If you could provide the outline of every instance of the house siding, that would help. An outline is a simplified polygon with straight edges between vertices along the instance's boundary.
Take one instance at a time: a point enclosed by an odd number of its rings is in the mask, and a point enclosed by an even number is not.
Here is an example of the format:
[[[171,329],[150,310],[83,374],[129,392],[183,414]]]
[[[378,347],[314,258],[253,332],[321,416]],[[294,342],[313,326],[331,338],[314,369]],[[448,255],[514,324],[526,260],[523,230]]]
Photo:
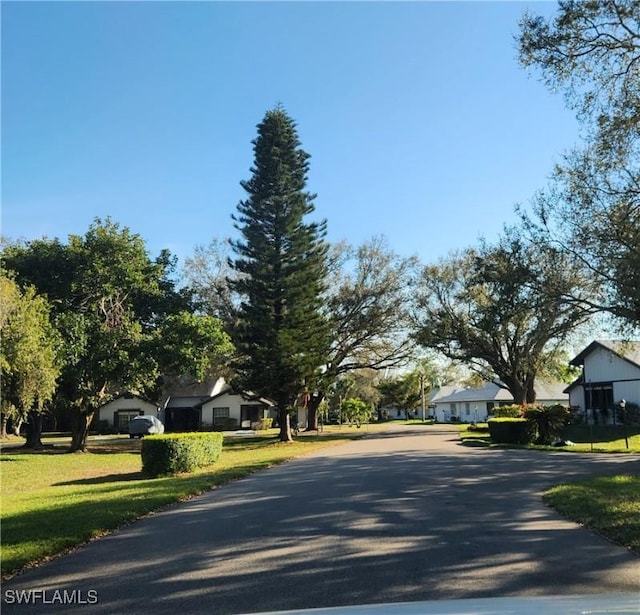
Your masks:
[[[241,395],[230,392],[218,396],[202,404],[202,429],[210,429],[214,427],[214,408],[229,408],[229,418],[237,422],[238,427],[241,427],[241,410],[243,406],[252,406],[258,408],[260,416],[266,416],[267,408],[262,404],[245,400]]]
[[[587,422],[593,421],[611,423],[616,421],[616,412],[622,399],[640,405],[640,366],[637,359],[624,359],[613,350],[608,347],[609,343],[594,342],[571,362],[575,365],[580,363],[584,369],[580,384],[573,385],[569,391],[570,405],[578,410]]]
[[[107,421],[109,427],[114,427],[114,416],[119,412],[136,412],[139,414],[158,416],[158,407],[155,405],[140,398],[135,397],[120,397],[100,407],[96,413],[96,423],[103,421]]]
[[[605,348],[597,348],[586,357],[584,361],[584,380],[586,383],[591,382],[599,382],[631,380],[640,378],[640,368],[616,355],[611,351]]]

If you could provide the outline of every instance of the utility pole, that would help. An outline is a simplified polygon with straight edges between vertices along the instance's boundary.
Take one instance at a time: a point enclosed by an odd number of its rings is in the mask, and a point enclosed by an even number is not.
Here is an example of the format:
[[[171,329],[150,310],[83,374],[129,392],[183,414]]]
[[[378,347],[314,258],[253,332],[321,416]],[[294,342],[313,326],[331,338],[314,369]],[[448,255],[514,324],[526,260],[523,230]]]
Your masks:
[[[420,377],[421,401],[422,418],[423,424],[426,420],[426,415],[425,398],[424,377],[424,373],[420,372]]]

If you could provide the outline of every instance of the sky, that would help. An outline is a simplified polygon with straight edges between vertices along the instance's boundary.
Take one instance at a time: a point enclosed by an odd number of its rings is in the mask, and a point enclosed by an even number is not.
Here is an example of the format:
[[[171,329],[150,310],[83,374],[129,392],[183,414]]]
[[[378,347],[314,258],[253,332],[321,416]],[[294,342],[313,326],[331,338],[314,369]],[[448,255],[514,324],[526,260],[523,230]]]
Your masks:
[[[167,247],[183,262],[197,246],[236,234],[231,218],[244,194],[239,181],[249,179],[256,128],[267,110],[281,103],[296,122],[303,149],[311,155],[307,189],[317,194],[315,218],[328,220],[328,241],[345,240],[355,245],[382,234],[397,253],[433,264],[453,251],[497,238],[504,224],[516,223],[515,203],[526,205],[547,182],[554,166],[578,139],[578,123],[560,95],[549,92],[538,77],[519,66],[515,38],[524,10],[551,16],[556,3],[484,2],[6,2],[1,2],[2,44],[2,236],[13,239],[83,235],[95,218],[110,218],[144,237],[152,257]]]

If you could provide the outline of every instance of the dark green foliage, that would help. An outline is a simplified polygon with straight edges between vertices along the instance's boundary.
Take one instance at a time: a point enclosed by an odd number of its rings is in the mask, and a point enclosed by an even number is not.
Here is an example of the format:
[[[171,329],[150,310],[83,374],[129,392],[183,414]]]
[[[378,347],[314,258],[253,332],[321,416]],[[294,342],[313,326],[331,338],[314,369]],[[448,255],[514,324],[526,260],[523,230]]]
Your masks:
[[[258,126],[258,135],[254,142],[254,163],[251,179],[241,183],[249,197],[238,204],[235,225],[242,238],[231,243],[236,258],[229,263],[237,275],[229,282],[241,300],[234,315],[235,324],[232,337],[240,356],[236,366],[239,386],[276,401],[281,416],[280,425],[285,430],[290,408],[309,380],[324,362],[329,344],[327,323],[322,313],[323,295],[325,288],[327,246],[324,240],[326,222],[307,223],[304,218],[314,212],[313,195],[305,191],[309,155],[301,149],[294,122],[281,107],[267,112],[263,120]]]
[[[551,406],[532,406],[525,409],[524,413],[524,417],[535,424],[537,435],[536,444],[551,444],[556,436],[558,436],[562,429],[567,424],[569,417],[569,409],[559,404]]]
[[[490,414],[495,418],[521,418],[522,416],[523,406],[513,404],[511,405],[507,405],[495,407],[491,410]]]
[[[96,219],[84,236],[71,235],[65,245],[58,240],[43,239],[4,245],[2,253],[6,269],[14,271],[16,281],[23,286],[32,285],[51,302],[53,323],[62,341],[59,345],[61,368],[54,402],[58,409],[74,409],[72,450],[85,449],[89,426],[96,408],[125,391],[131,390],[153,398],[158,396],[164,377],[187,374],[203,378],[214,358],[225,356],[232,348],[217,319],[195,314],[187,294],[177,289],[173,278],[175,259],[165,250],[154,261],[150,257],[142,237],[112,221]]]
[[[640,407],[637,403],[627,402],[623,412],[622,409],[618,410],[618,422],[628,425],[640,425]]]
[[[238,429],[239,425],[239,421],[237,419],[228,417],[221,420],[214,426],[214,430],[219,431],[229,431],[233,430]]]
[[[215,463],[220,455],[223,443],[223,435],[215,432],[206,433],[186,433],[151,436],[142,439],[141,454],[144,474],[151,477],[192,471],[199,467],[205,466]]]
[[[528,444],[533,442],[536,436],[535,424],[533,422],[523,418],[495,418],[488,421],[489,432],[493,442],[503,444]]]

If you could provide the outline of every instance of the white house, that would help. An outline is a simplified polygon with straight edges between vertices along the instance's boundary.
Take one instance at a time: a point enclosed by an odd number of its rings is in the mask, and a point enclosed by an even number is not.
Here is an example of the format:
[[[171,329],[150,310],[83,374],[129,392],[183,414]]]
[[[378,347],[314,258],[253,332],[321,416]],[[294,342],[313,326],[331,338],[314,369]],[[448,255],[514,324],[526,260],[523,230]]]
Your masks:
[[[252,428],[262,419],[270,416],[274,403],[248,392],[234,390],[222,377],[214,381],[202,382],[181,382],[172,387],[163,404],[155,404],[131,393],[126,393],[102,406],[97,410],[94,425],[99,428],[114,429],[126,434],[129,421],[135,416],[143,414],[156,416],[164,423],[166,431],[171,432],[193,431],[222,428]]]
[[[134,416],[143,415],[147,415],[158,416],[160,408],[155,404],[138,396],[131,393],[125,393],[100,407],[96,412],[94,423],[98,428],[105,427],[108,429],[115,429],[122,433],[126,433],[128,429],[128,423]]]
[[[621,400],[640,405],[640,341],[630,341],[596,340],[591,343],[570,362],[571,365],[582,367],[582,375],[564,390],[569,394],[569,405],[588,421],[611,423],[616,422]]]
[[[244,391],[237,391],[227,384],[215,395],[201,402],[198,406],[200,413],[201,428],[236,427],[243,429],[255,428],[261,420],[270,417],[270,412],[274,405],[272,401]]]
[[[434,414],[438,422],[461,422],[465,423],[480,422],[485,422],[490,415],[492,408],[503,405],[509,405],[514,403],[513,397],[508,390],[494,383],[487,383],[477,388],[458,388],[448,395],[440,396],[433,400]],[[569,397],[562,391],[566,385],[562,383],[551,383],[537,382],[535,386],[537,403],[544,405],[561,404],[565,406],[569,404]]]
[[[174,389],[164,404],[162,415],[167,431],[192,431],[212,429],[233,429],[238,428],[249,429],[255,426],[261,419],[269,417],[273,402],[246,391],[239,391],[232,388],[222,377],[214,383],[194,383]]]

